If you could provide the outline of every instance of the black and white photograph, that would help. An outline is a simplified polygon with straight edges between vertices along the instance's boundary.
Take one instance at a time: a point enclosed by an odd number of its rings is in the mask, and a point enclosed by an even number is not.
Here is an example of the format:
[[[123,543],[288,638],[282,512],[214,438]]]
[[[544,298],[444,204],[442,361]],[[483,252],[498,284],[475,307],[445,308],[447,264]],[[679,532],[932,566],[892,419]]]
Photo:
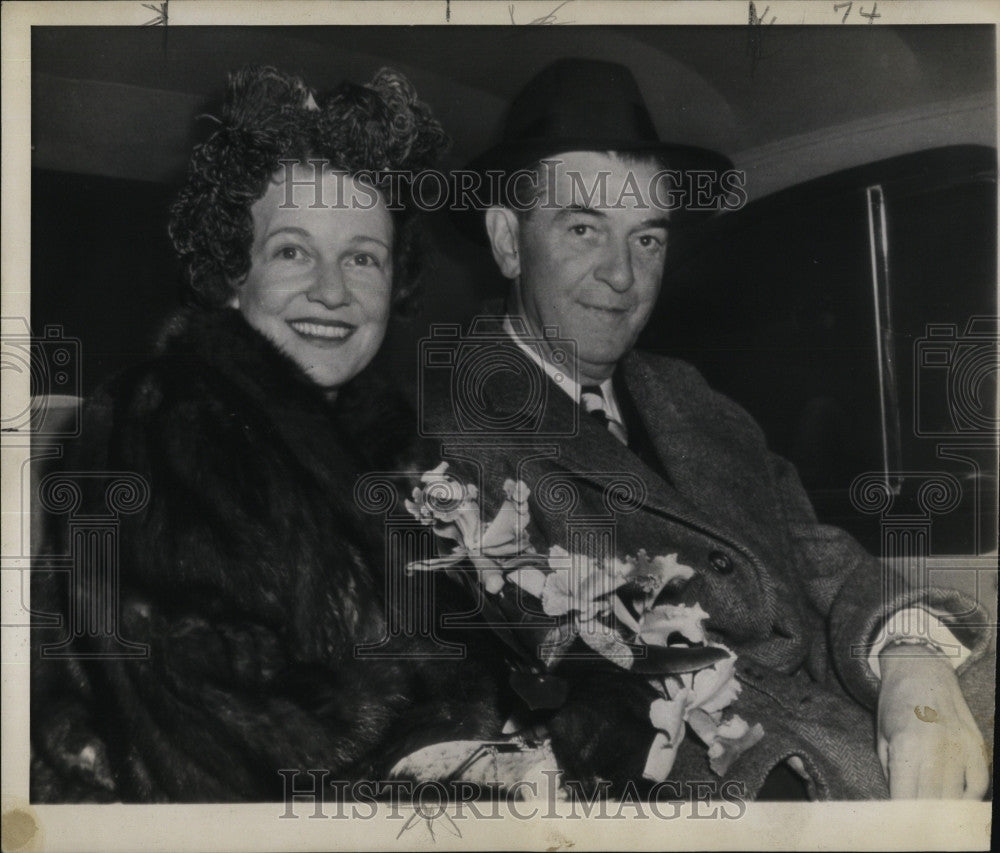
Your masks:
[[[948,10],[909,2],[652,2],[202,3],[4,3],[3,106],[3,850],[268,849],[989,849],[993,798],[998,554],[997,3]]]

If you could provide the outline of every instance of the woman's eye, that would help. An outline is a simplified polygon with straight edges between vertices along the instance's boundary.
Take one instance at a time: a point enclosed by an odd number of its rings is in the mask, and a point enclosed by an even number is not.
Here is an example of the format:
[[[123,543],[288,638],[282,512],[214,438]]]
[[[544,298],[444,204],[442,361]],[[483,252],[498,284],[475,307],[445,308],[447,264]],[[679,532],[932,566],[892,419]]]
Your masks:
[[[300,260],[304,255],[301,249],[295,246],[283,246],[276,250],[274,256],[276,259],[293,261],[292,260]]]
[[[358,253],[352,256],[352,261],[356,266],[365,267],[372,267],[379,268],[381,265],[377,258],[368,253]]]

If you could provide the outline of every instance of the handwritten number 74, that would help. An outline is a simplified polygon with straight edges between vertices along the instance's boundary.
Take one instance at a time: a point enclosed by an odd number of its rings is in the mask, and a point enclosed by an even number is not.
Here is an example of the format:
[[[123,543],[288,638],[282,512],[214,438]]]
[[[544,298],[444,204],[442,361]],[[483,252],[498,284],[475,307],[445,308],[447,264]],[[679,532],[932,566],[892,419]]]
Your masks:
[[[853,7],[853,0],[835,4],[833,6],[834,11],[838,12],[842,9],[846,8],[842,18],[842,23],[846,23]],[[872,24],[876,18],[880,18],[883,16],[877,13],[877,2],[873,3],[871,12],[866,12],[862,6],[859,6],[859,15],[868,18],[868,23]]]

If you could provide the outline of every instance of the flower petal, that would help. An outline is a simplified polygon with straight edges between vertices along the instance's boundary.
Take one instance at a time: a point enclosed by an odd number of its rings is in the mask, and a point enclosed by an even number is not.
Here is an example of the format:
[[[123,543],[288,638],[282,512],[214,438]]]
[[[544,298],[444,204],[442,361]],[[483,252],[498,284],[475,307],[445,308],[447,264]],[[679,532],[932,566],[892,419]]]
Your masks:
[[[404,499],[404,505],[406,509],[412,516],[423,524],[427,524],[431,523],[431,519],[428,518],[421,513],[420,506],[416,503],[407,499]]]
[[[732,765],[741,755],[752,747],[764,737],[764,730],[760,723],[756,723],[751,727],[747,727],[745,721],[740,720],[744,725],[736,729],[744,728],[743,733],[736,736],[723,735],[723,728],[725,723],[719,726],[718,735],[714,743],[709,747],[708,754],[711,770],[720,776],[727,773]]]
[[[571,554],[559,545],[552,545],[549,550],[549,560],[550,566],[554,569],[567,566]],[[552,565],[553,560],[557,561],[558,565]]]
[[[556,570],[548,574],[542,592],[541,599],[542,609],[546,614],[556,616],[566,615],[572,608],[572,600],[569,587],[569,571]]]
[[[640,636],[646,642],[653,645],[667,645],[669,637],[673,634],[678,633],[690,642],[696,644],[705,642],[706,638],[702,623],[709,615],[697,604],[692,606],[684,605],[661,604],[642,613]]]
[[[692,688],[695,704],[709,713],[721,711],[737,699],[742,688],[735,676],[735,668],[736,656],[731,653],[730,657],[720,661],[695,673]]]
[[[718,735],[718,720],[714,718],[703,710],[699,708],[691,707],[686,715],[686,721],[696,736],[705,744],[709,746],[715,743]]]
[[[687,580],[694,576],[695,572],[693,568],[681,563],[677,559],[678,555],[676,553],[653,558],[652,563],[660,575],[663,580],[663,585],[680,580]]]
[[[740,715],[733,715],[731,718],[719,724],[717,731],[719,737],[734,739],[742,738],[746,734],[749,729],[749,725]]]
[[[600,622],[593,620],[584,623],[579,634],[580,639],[594,651],[598,652],[606,659],[625,669],[631,669],[634,660],[634,656],[629,646],[622,641],[615,632],[610,630]]]
[[[535,597],[541,599],[542,593],[547,579],[547,575],[539,569],[529,567],[520,569],[510,572],[506,576],[507,580],[511,582]]]
[[[634,557],[626,556],[624,561],[630,568],[630,580],[643,591],[647,606],[652,606],[663,589],[669,585],[678,586],[696,573],[692,568],[678,562],[677,554],[661,555],[651,559],[645,549],[640,549]]]
[[[503,491],[508,499],[518,504],[523,504],[527,502],[531,492],[528,486],[522,480],[514,481],[508,478],[503,485]]]
[[[444,522],[457,522],[461,525],[470,523],[465,518],[471,517],[478,528],[479,522],[478,492],[472,484],[464,485],[452,476],[444,474],[434,476],[434,472],[427,472],[422,479],[425,484],[421,492],[420,511],[429,514],[435,519]],[[462,535],[467,535],[464,529]],[[446,468],[447,464],[441,463]]]
[[[693,674],[691,672],[668,676],[661,679],[667,694],[672,700],[680,698],[686,699],[690,693],[693,680]]]
[[[436,467],[425,472],[421,478],[421,482],[426,484],[443,478],[449,467],[447,461],[441,461]]]
[[[461,547],[461,533],[456,525],[449,523],[445,523],[437,522],[432,519],[428,523],[433,524],[432,531],[437,537],[451,541],[456,543],[456,547]]]
[[[486,591],[492,594],[498,593],[504,587],[504,577],[502,572],[498,569],[482,569],[479,573],[480,580]]]
[[[527,542],[526,528],[529,520],[528,514],[522,510],[508,497],[503,503],[494,519],[487,527],[482,536],[481,545],[483,552],[496,556],[502,556],[520,553]]]
[[[665,699],[661,698],[654,700],[651,704],[649,714],[651,724],[658,730],[666,734],[671,743],[676,742],[683,727],[685,706],[684,697],[680,697],[673,699]]]
[[[673,744],[662,732],[658,732],[655,736],[649,751],[643,772],[643,777],[654,782],[663,782],[669,774],[675,761],[679,742]]]

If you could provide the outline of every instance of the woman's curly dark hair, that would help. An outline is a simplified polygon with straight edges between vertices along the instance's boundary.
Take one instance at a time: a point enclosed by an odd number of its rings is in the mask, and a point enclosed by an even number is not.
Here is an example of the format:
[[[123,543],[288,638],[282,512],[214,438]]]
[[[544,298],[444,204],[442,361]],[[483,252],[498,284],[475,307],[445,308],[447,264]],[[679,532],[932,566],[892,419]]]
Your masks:
[[[207,309],[223,305],[232,297],[232,286],[249,272],[253,230],[251,207],[265,192],[282,161],[322,160],[347,173],[402,171],[415,173],[435,165],[450,140],[405,76],[388,68],[381,69],[366,86],[346,82],[320,102],[302,80],[269,67],[248,66],[230,75],[219,127],[193,151],[185,183],[171,209],[170,236],[186,271],[187,297]],[[413,208],[406,198],[387,199],[395,220],[395,244],[393,248],[393,305],[403,313],[416,296],[423,242]],[[386,182],[404,193],[406,182]]]

